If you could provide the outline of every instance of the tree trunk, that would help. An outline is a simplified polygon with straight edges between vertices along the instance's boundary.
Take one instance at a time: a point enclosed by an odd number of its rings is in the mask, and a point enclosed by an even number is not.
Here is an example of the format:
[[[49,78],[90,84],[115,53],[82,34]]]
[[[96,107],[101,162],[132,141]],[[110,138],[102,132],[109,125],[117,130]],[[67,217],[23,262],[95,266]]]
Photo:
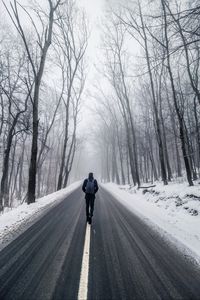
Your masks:
[[[110,182],[110,172],[109,163],[110,165],[109,158],[109,146],[107,143],[106,152],[106,169],[107,173],[106,171],[107,175],[107,182]]]
[[[146,31],[146,29],[143,18],[141,7],[140,3],[138,2],[140,13],[141,22],[142,26],[143,35],[145,47],[145,53],[147,64],[149,77],[150,81],[151,91],[153,103],[153,107],[154,111],[156,128],[158,145],[159,149],[159,156],[160,160],[161,172],[162,178],[164,185],[167,185],[168,184],[167,179],[166,169],[164,159],[164,150],[161,133],[160,123],[156,101],[155,90],[153,80],[152,72],[150,62],[148,46]]]
[[[57,188],[57,190],[60,190],[62,187],[63,177],[63,173],[65,165],[66,150],[67,148],[68,136],[69,118],[69,101],[70,99],[68,95],[67,104],[65,106],[65,118],[66,116],[65,123],[65,132],[63,148],[62,153],[60,169],[59,174]]]
[[[183,116],[182,116],[180,111],[178,105],[177,101],[175,88],[173,75],[172,73],[170,60],[169,45],[167,30],[167,18],[164,0],[161,0],[162,8],[163,6],[164,17],[165,27],[164,25],[165,34],[165,38],[167,57],[167,66],[170,78],[170,80],[172,91],[174,104],[178,119],[179,123],[180,140],[181,140],[182,151],[185,164],[186,171],[187,175],[187,179],[190,186],[193,186],[192,176],[191,171],[188,155],[186,148],[186,143],[185,139],[184,126]]]
[[[9,131],[7,139],[6,147],[4,155],[3,166],[3,172],[1,181],[0,200],[0,210],[3,210],[3,206],[6,205],[8,206],[9,200],[9,193],[8,180],[9,164],[9,160],[12,142],[13,138],[13,134],[18,118],[19,115],[17,115],[13,121],[13,123]]]
[[[168,181],[171,181],[172,177],[171,167],[169,161],[169,156],[167,147],[166,134],[164,123],[163,117],[162,115],[162,111],[161,113],[161,117],[162,127],[163,137],[163,141],[165,156],[167,168],[168,177]]]
[[[197,112],[196,97],[194,97],[194,110],[195,124],[196,136],[197,152],[197,162],[198,174],[200,170],[200,134],[199,125],[199,121],[198,117]]]
[[[127,152],[129,152],[127,148],[126,155],[126,159],[127,173],[127,183],[130,184],[130,177],[129,164],[130,166],[129,159],[129,153]]]
[[[40,79],[35,80],[34,100],[33,101],[33,130],[32,137],[31,156],[31,160],[29,170],[28,192],[27,199],[27,203],[29,204],[35,202],[35,196],[36,182],[37,164],[37,160],[38,140],[38,126],[39,122],[38,117],[38,104],[39,98],[40,82],[41,84]]]
[[[121,170],[121,175],[122,185],[125,185],[125,177],[124,173],[123,160],[122,146],[120,144],[119,136],[119,132],[117,132],[118,147],[119,151],[120,166]]]
[[[38,140],[38,126],[39,122],[38,117],[38,110],[39,98],[40,86],[44,70],[47,53],[51,43],[52,36],[54,9],[51,2],[49,1],[50,5],[49,20],[48,28],[46,32],[47,37],[45,41],[44,47],[42,49],[41,58],[38,71],[35,75],[34,97],[33,98],[33,127],[32,140],[31,155],[31,159],[29,171],[29,179],[28,186],[27,203],[29,204],[35,202],[36,179],[37,167],[37,162]]]
[[[146,134],[148,134],[149,148],[149,155],[151,163],[154,176],[154,177],[156,181],[158,180],[158,176],[155,162],[153,152],[152,138],[150,136],[149,132]]]
[[[13,197],[15,193],[17,185],[17,181],[20,167],[20,160],[19,160],[17,165],[16,174],[14,174],[14,180],[13,187],[11,193],[10,205],[12,208],[13,204],[12,206],[13,202]]]
[[[52,186],[53,187],[51,176],[52,172],[52,162],[53,152],[51,149],[50,156],[48,170],[47,179],[46,188],[46,192],[47,196],[48,194],[53,192]],[[55,172],[54,170],[53,172]]]
[[[177,135],[178,135],[177,131],[177,127],[176,122],[174,115],[174,112],[172,108],[170,103],[168,91],[167,86],[166,87],[166,94],[168,105],[170,112],[170,116],[172,127],[173,132],[174,136],[175,147],[176,151],[177,167],[177,173],[178,177],[181,177],[182,175],[181,161],[179,151]]]
[[[23,171],[24,159],[25,145],[25,141],[26,139],[23,140],[22,149],[22,153],[19,159],[20,163],[19,176],[19,182],[18,197],[17,195],[18,200],[21,200],[22,196],[22,192],[23,176]]]
[[[41,167],[38,167],[37,172],[37,198],[41,197],[40,196],[41,190],[41,181],[42,175],[41,177],[42,169]]]

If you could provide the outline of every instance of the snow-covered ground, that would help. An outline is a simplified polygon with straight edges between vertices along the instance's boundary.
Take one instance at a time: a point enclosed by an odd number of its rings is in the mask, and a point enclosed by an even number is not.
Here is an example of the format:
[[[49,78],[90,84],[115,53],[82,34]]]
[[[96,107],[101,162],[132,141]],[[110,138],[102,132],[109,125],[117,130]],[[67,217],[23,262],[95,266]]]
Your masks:
[[[122,204],[142,218],[161,233],[164,236],[169,240],[176,244],[176,246],[199,263],[200,263],[200,186],[197,182],[196,186],[190,187],[185,183],[169,183],[168,187],[160,183],[156,183],[156,187],[145,189],[141,189],[137,190],[135,187],[125,186],[121,186],[111,183],[103,184],[103,187],[114,195]]]
[[[46,213],[50,209],[64,199],[79,186],[81,185],[81,182],[75,182],[66,188],[51,194],[43,197],[36,200],[36,202],[29,205],[25,203],[11,210],[0,215],[0,250],[3,248],[11,241],[23,232]]]

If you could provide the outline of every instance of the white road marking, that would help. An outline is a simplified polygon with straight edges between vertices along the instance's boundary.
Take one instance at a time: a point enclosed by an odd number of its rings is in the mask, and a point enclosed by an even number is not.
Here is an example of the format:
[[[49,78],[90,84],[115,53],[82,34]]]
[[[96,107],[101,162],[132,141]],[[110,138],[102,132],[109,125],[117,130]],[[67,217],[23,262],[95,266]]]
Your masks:
[[[80,279],[78,296],[78,300],[85,300],[87,299],[88,289],[88,285],[89,267],[90,247],[90,240],[91,224],[90,226],[87,222],[86,230],[84,246],[83,256],[82,260],[81,273]]]

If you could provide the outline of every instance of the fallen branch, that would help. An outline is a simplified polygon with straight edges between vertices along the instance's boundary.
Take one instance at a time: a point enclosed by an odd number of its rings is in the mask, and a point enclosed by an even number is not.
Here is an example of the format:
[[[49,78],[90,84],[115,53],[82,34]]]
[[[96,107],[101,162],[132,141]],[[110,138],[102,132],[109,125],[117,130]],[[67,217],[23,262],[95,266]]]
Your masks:
[[[145,188],[157,187],[155,186],[157,185],[153,185],[149,186],[142,186],[138,187],[138,189]]]

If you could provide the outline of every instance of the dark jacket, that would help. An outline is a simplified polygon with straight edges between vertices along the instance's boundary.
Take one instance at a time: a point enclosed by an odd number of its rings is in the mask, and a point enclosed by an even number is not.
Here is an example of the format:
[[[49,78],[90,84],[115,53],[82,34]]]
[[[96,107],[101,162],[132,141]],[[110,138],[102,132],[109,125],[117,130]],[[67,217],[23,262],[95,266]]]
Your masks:
[[[95,195],[98,190],[99,189],[98,184],[96,179],[94,179],[94,190],[95,194],[87,194],[86,191],[86,186],[89,179],[87,178],[86,178],[83,183],[82,187],[82,191],[85,193],[85,197],[86,199],[89,198],[95,198]]]

